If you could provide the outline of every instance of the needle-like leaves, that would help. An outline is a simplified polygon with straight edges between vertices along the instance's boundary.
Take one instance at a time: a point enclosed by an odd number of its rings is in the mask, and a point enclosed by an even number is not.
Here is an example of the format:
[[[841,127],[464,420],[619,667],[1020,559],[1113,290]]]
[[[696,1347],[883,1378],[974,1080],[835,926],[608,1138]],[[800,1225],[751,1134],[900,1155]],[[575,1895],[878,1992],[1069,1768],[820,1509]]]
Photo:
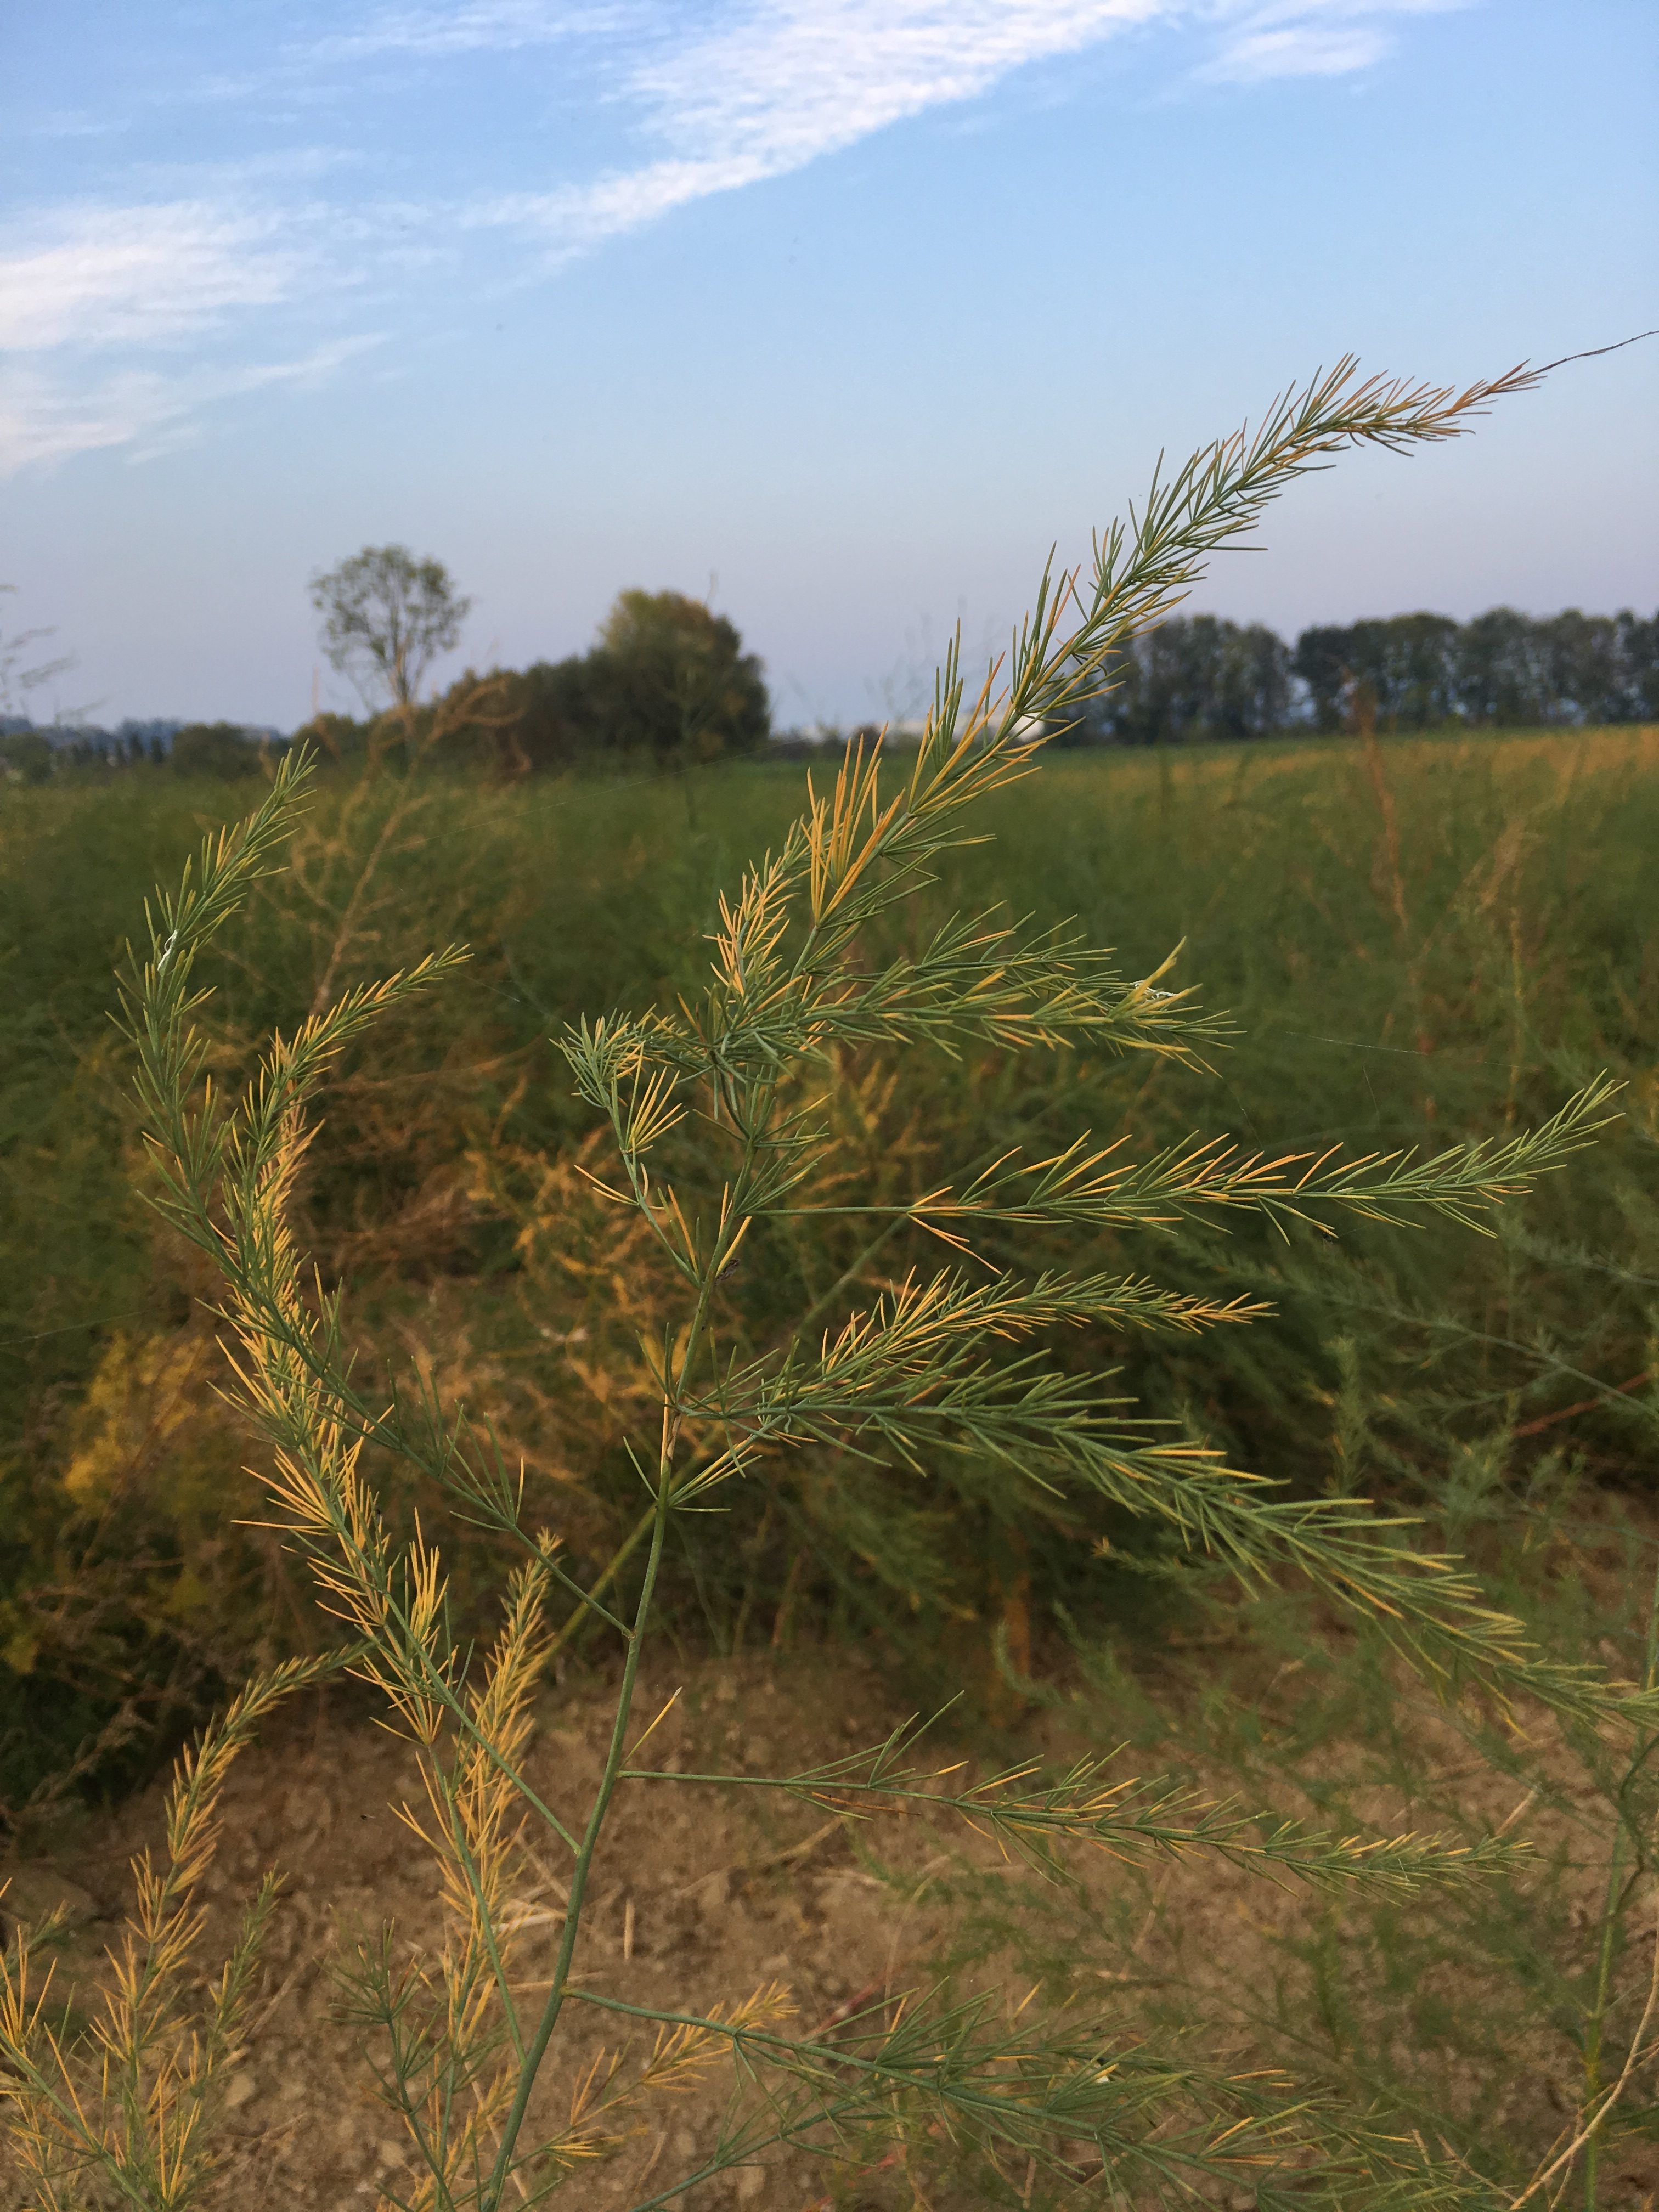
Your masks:
[[[425,1803],[406,1817],[435,1866],[447,1935],[440,1954],[400,1964],[389,1932],[351,1972],[358,2015],[375,2035],[385,2100],[401,2116],[420,2170],[410,2212],[496,2212],[540,2201],[614,2140],[629,2096],[666,2093],[723,2053],[739,2084],[736,2118],[702,2169],[663,2179],[641,2212],[783,2143],[835,2153],[860,2130],[976,2147],[1061,2171],[1080,2141],[1114,2202],[1223,2177],[1293,2175],[1298,2203],[1473,2204],[1468,2177],[1284,2083],[1206,2069],[993,1997],[885,2002],[831,2033],[787,2028],[778,1990],[705,2013],[629,2003],[572,1978],[596,1850],[617,1790],[669,1778],[629,1763],[637,1672],[671,1523],[763,1460],[805,1445],[925,1470],[945,1451],[972,1455],[1017,1514],[1024,1484],[1061,1492],[1075,1526],[1104,1501],[1157,1518],[1194,1555],[1256,1586],[1297,1571],[1368,1620],[1445,1688],[1471,1679],[1600,1726],[1659,1697],[1546,1660],[1459,1562],[1414,1550],[1407,1522],[1353,1498],[1303,1499],[1152,1430],[1110,1386],[1051,1359],[1047,1340],[1062,1329],[1191,1334],[1265,1319],[1248,1299],[1199,1298],[1133,1273],[981,1274],[964,1265],[978,1228],[1133,1231],[1254,1211],[1290,1234],[1344,1213],[1480,1226],[1607,1118],[1609,1086],[1585,1090],[1540,1130],[1437,1156],[1250,1155],[1200,1139],[1142,1158],[1086,1137],[1034,1162],[1008,1155],[948,1186],[864,1207],[836,1155],[832,1093],[849,1055],[1076,1046],[1203,1065],[1227,1032],[1186,990],[1128,978],[1072,926],[1034,932],[994,911],[937,926],[918,950],[895,951],[895,911],[932,880],[942,855],[983,835],[973,809],[1035,769],[1043,738],[1109,682],[1127,643],[1169,612],[1219,550],[1255,530],[1272,499],[1343,448],[1396,449],[1461,435],[1525,370],[1458,392],[1372,378],[1349,361],[1277,399],[1254,429],[1156,476],[1144,508],[1098,539],[1088,568],[1040,580],[1032,610],[975,691],[952,643],[915,758],[896,777],[879,744],[854,744],[775,851],[721,901],[704,991],[673,1010],[584,1021],[561,1039],[579,1093],[608,1128],[616,1163],[599,1187],[645,1224],[683,1286],[647,1358],[658,1403],[628,1448],[647,1496],[628,1601],[583,1588],[546,1533],[524,1527],[521,1484],[426,1389],[371,1403],[353,1379],[338,1293],[307,1279],[289,1213],[316,1094],[343,1052],[413,991],[440,982],[462,956],[438,954],[408,975],[349,988],[289,1036],[276,1036],[239,1100],[205,1081],[196,963],[278,851],[304,798],[310,770],[297,759],[240,827],[206,846],[150,918],[124,994],[164,1213],[215,1260],[242,1401],[271,1452],[270,1510],[350,1638],[337,1659],[372,1686],[417,1751]],[[1098,1764],[1054,1774],[1022,1764],[975,1784],[907,1765],[902,1734],[877,1751],[773,1778],[700,1778],[731,1789],[769,1786],[850,1816],[963,1819],[1039,1871],[1076,1846],[1129,1856],[1205,1853],[1335,1887],[1471,1881],[1505,1863],[1510,1848],[1309,1830]],[[200,1926],[183,1900],[211,1844],[207,1749],[183,1778],[200,1800],[141,1895],[142,1940],[130,1954],[105,2045],[130,2143],[161,2173],[197,2171],[173,2118],[144,2105],[133,2069],[172,2017],[153,1993],[185,1961]],[[938,1274],[904,1273],[871,1291],[858,1261],[811,1315],[780,1317],[769,1349],[740,1348],[724,1334],[727,1273],[749,1235],[810,1234],[813,1220],[868,1211],[885,1218],[869,1254],[921,1230],[965,1260]],[[542,1608],[555,1587],[618,1636],[623,1656],[610,1741],[598,1784],[580,1816],[564,1817],[526,1778],[530,1697],[550,1645]],[[404,1455],[443,1488],[458,1511],[520,1547],[495,1649],[482,1659],[452,1638],[440,1551],[424,1534],[394,1541],[365,1470],[368,1447]],[[20,1968],[3,1985],[0,2051],[21,2074],[24,2137],[49,2206],[86,2170],[119,2187],[120,2150],[60,2067]],[[565,1855],[563,1929],[538,2002],[526,2008],[514,1960],[517,1923],[506,1890],[526,1820],[542,1823]],[[642,2060],[605,2054],[582,2074],[565,2124],[537,2144],[525,2134],[538,2074],[573,2001],[655,2031]],[[211,2003],[201,2057],[173,2062],[176,2106],[205,2112],[269,1899],[259,1903]]]

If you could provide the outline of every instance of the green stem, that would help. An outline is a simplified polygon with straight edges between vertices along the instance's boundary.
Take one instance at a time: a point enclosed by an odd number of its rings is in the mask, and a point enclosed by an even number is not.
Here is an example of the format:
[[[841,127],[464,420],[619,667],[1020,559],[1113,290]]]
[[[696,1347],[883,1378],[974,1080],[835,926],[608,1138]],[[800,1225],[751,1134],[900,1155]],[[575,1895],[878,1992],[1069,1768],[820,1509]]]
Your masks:
[[[1600,1952],[1594,2004],[1586,2037],[1583,2068],[1585,2110],[1594,2106],[1601,2089],[1601,2063],[1606,2014],[1620,1920],[1623,1864],[1626,1833],[1622,1805],[1619,1810],[1605,1892]],[[1597,2212],[1600,2135],[1592,2136],[1585,2148],[1584,2212]]]
[[[628,1731],[647,1628],[661,1564],[672,1498],[674,1456],[678,1440],[678,1408],[707,1327],[714,1285],[726,1254],[717,1245],[688,1326],[685,1346],[665,1398],[656,1492],[652,1506],[651,1545],[630,1632],[605,1766],[573,1868],[564,1926],[549,1994],[535,2033],[526,2050],[514,2100],[505,2124],[494,2166],[480,2197],[480,2212],[498,2212],[535,2081],[566,2002],[586,1893],[598,1844],[623,1769]]]
[[[701,1280],[685,1341],[665,1401],[656,1491],[650,1510],[621,1546],[592,1593],[597,1597],[649,1527],[652,1542],[627,1648],[605,1763],[573,1869],[564,1927],[549,1994],[534,2034],[525,2049],[514,2098],[503,2127],[495,2161],[480,2197],[480,2212],[498,2212],[534,2084],[568,1998],[574,1994],[569,1979],[593,1859],[612,1798],[623,1773],[624,1748],[647,1628],[662,1559],[672,1503],[673,1464],[686,1389],[708,1328],[714,1289],[731,1246],[731,1236],[718,1237]],[[750,1185],[776,1085],[762,1083],[748,1100],[742,1165],[732,1188],[735,1202],[723,1220],[741,1224],[743,1194]],[[557,1641],[562,1642],[586,1612],[583,1607],[567,1623]],[[635,1190],[636,1203],[649,1214],[642,1194]]]
[[[1584,2101],[1586,2110],[1594,2105],[1601,2089],[1601,2067],[1606,2015],[1624,1905],[1623,1863],[1630,1825],[1624,1798],[1655,1747],[1651,1737],[1639,1745],[1628,1766],[1614,1804],[1617,1820],[1604,1898],[1601,1946],[1594,2005],[1586,2036],[1584,2063]],[[1648,1622],[1644,1657],[1643,1687],[1650,1690],[1659,1670],[1659,1575],[1656,1577]],[[1585,2145],[1583,2212],[1597,2212],[1601,2137],[1598,2130]]]
[[[599,1840],[620,1776],[644,1638],[661,1559],[668,1518],[670,1442],[665,1438],[658,1493],[652,1510],[652,1542],[627,1651],[605,1768],[574,1866],[562,1936],[549,1995],[535,2033],[526,2048],[514,2099],[505,2123],[495,2160],[481,2197],[481,2212],[496,2212],[513,2166],[514,2154],[537,2075],[563,2008],[586,1889]]]

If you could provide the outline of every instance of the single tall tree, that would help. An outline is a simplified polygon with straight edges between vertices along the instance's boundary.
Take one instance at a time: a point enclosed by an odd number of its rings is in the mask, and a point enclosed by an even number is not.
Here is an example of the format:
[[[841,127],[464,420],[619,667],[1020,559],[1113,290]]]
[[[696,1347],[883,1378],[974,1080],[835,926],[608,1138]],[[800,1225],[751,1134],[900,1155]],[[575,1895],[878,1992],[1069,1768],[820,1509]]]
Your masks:
[[[323,617],[321,641],[331,665],[349,678],[370,708],[385,704],[406,712],[416,700],[422,680],[434,658],[455,647],[472,601],[459,594],[445,565],[434,558],[417,559],[402,544],[366,547],[331,570],[314,574],[309,586],[313,605]]]

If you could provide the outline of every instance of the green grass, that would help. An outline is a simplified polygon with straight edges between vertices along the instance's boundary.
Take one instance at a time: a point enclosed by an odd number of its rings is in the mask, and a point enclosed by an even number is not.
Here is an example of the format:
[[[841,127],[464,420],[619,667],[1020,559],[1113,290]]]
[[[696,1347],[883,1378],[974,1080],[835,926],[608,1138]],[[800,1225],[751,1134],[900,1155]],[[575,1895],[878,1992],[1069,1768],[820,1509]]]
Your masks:
[[[1073,1055],[908,1056],[896,1088],[878,1091],[854,1057],[836,1068],[834,1104],[876,1170],[912,1191],[941,1163],[1068,1139],[1081,1126],[1145,1152],[1195,1130],[1264,1150],[1433,1146],[1536,1122],[1601,1067],[1626,1080],[1620,1122],[1487,1241],[1443,1228],[1346,1231],[1340,1249],[1260,1230],[1176,1237],[1165,1279],[1260,1290],[1279,1316],[1191,1351],[1112,1346],[1148,1405],[1288,1482],[1437,1498],[1457,1448],[1498,1449],[1507,1482],[1562,1450],[1594,1481],[1644,1488],[1656,1473],[1654,1412],[1659,1330],[1659,737],[1624,731],[1060,756],[994,805],[995,842],[965,850],[905,927],[996,902],[1119,946],[1126,975],[1146,974],[1184,939],[1176,973],[1238,1024],[1212,1076]],[[489,1414],[591,1562],[608,1557],[633,1509],[605,1392],[625,1389],[656,1288],[569,1166],[589,1123],[548,1037],[582,1012],[670,1001],[704,972],[717,896],[799,805],[801,770],[772,763],[645,781],[325,782],[292,873],[272,880],[216,969],[210,1024],[227,1076],[265,1030],[301,1019],[318,996],[465,938],[471,969],[383,1034],[335,1087],[303,1198],[308,1243],[352,1284],[352,1312],[372,1371],[416,1358]],[[246,794],[140,772],[112,785],[0,791],[0,1505],[21,1538],[0,1569],[0,1801],[14,1808],[94,1729],[136,1698],[131,1763],[238,1672],[252,1645],[307,1638],[304,1602],[258,1535],[233,1531],[245,1448],[212,1395],[200,1268],[149,1216],[110,976],[151,885]],[[1100,1574],[1065,1519],[1010,1525],[962,1470],[947,1486],[821,1467],[788,1496],[740,1502],[672,1571],[667,1593],[687,1635],[722,1646],[882,1620],[920,1665],[930,1649],[988,1656],[999,1628],[1024,1664],[1060,1603],[1128,1613],[1159,1602],[1141,1577]],[[744,1289],[758,1330],[769,1304],[830,1278],[841,1256],[775,1241],[754,1255]],[[1104,1240],[1083,1264],[1139,1264]]]
[[[1450,1226],[1171,1230],[1166,1246],[1055,1237],[1073,1270],[1148,1267],[1173,1288],[1269,1298],[1273,1318],[1174,1347],[1062,1332],[1049,1349],[1083,1369],[1111,1360],[1152,1411],[1304,1494],[1363,1490],[1420,1516],[1425,1541],[1468,1554],[1549,1656],[1650,1681],[1659,1352],[1659,732],[1631,731],[1055,757],[986,809],[995,841],[961,850],[875,952],[914,948],[945,915],[996,903],[1119,946],[1122,972],[1194,984],[1237,1025],[1212,1070],[1044,1052],[836,1057],[823,1106],[861,1188],[906,1197],[1018,1146],[1039,1152],[1084,1128],[1140,1158],[1194,1133],[1263,1152],[1425,1150],[1527,1129],[1603,1068],[1623,1082],[1618,1119],[1484,1238]],[[1443,1899],[1239,1909],[1153,1869],[1042,1888],[965,1859],[933,1878],[956,1909],[942,1975],[1014,1963],[1057,2002],[1121,1990],[1126,2035],[1181,2027],[1418,2135],[1508,2203],[1621,2077],[1650,1990],[1653,1739],[1499,1708],[1468,1683],[1440,1705],[1369,1631],[1289,1588],[1250,1603],[1120,1513],[1020,1488],[967,1454],[883,1469],[827,1449],[754,1469],[662,1564],[667,1632],[718,1650],[873,1637],[918,1689],[969,1686],[969,1738],[1018,1758],[1138,1744],[1146,1763],[1345,1834],[1411,1827],[1480,1846],[1513,1817],[1535,1856]],[[369,1395],[410,1367],[492,1428],[585,1583],[615,1559],[618,1600],[636,1595],[638,1491],[620,1437],[652,1389],[639,1345],[672,1307],[647,1244],[581,1177],[591,1122],[549,1037],[580,1013],[672,1002],[705,975],[717,898],[799,805],[801,772],[776,763],[640,783],[325,781],[293,857],[211,956],[211,1062],[234,1085],[264,1034],[452,939],[471,944],[469,968],[393,1017],[337,1076],[295,1206],[301,1243],[347,1291],[347,1327]],[[143,1771],[248,1664],[320,1640],[311,1601],[257,1519],[246,1434],[222,1402],[209,1269],[142,1204],[146,1170],[108,979],[151,885],[243,797],[143,775],[116,787],[1,792],[0,1516],[15,1541],[0,1560],[0,1799],[13,1815],[55,1778],[109,1790]],[[807,1237],[759,1224],[732,1273],[735,1346],[832,1295],[860,1249],[831,1217]],[[1659,2119],[1639,2067],[1564,2200],[1593,2212],[1634,2203]],[[458,1632],[500,1576],[490,1537],[448,1537]],[[394,1533],[435,1501],[389,1462],[373,1470]],[[1029,1228],[984,1256],[1030,1269],[1045,1256]],[[934,1265],[938,1248],[907,1231],[883,1266]],[[695,1197],[698,1139],[663,1163]]]

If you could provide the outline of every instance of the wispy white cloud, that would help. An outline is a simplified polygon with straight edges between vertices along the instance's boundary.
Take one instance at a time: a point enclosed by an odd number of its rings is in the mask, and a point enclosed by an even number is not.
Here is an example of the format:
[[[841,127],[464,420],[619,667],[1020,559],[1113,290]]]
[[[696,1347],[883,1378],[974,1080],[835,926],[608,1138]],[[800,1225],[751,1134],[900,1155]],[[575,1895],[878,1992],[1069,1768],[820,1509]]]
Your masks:
[[[465,0],[462,5],[382,9],[356,29],[333,33],[303,51],[310,59],[324,62],[398,54],[425,58],[483,52],[510,52],[556,44],[575,38],[623,33],[637,27],[642,12],[639,6],[559,4],[559,0]]]
[[[1469,3],[1469,0],[1220,0],[1215,12],[1218,36],[1212,53],[1194,72],[1201,82],[1248,85],[1279,78],[1347,76],[1370,68],[1394,52],[1397,40],[1389,20],[1402,15],[1443,12]]]
[[[1205,82],[1243,83],[1293,76],[1347,75],[1370,66],[1391,52],[1393,40],[1376,24],[1332,26],[1307,21],[1270,28],[1241,30],[1224,42],[1219,51],[1196,72]]]
[[[0,476],[111,447],[131,447],[136,459],[186,436],[204,410],[273,386],[316,388],[380,338],[359,334],[311,343],[279,356],[246,358],[251,313],[292,313],[327,286],[331,273],[307,234],[316,228],[294,211],[195,198],[135,205],[72,207],[37,222],[33,235],[0,257]],[[232,348],[243,357],[225,361],[203,356],[209,341],[216,355]],[[157,366],[142,366],[143,356],[160,356]]]
[[[127,172],[140,200],[125,204],[78,203],[27,220],[0,252],[0,355],[17,361],[0,416],[0,466],[41,464],[73,453],[175,435],[194,411],[273,382],[306,383],[337,373],[366,341],[319,337],[324,301],[404,285],[483,228],[520,234],[544,268],[702,199],[788,174],[908,119],[982,96],[1018,70],[1074,56],[1137,27],[1182,31],[1187,77],[1245,86],[1279,77],[1337,77],[1369,67],[1389,50],[1389,19],[1465,0],[384,0],[345,18],[325,39],[270,53],[268,76],[216,80],[216,96],[255,99],[308,88],[293,112],[359,93],[365,58],[404,56],[453,70],[460,60],[582,42],[582,64],[560,71],[637,137],[638,161],[551,188],[469,197],[453,179],[446,203],[323,198],[328,173],[369,156],[307,144],[251,145],[240,157]],[[106,371],[111,349],[169,354],[186,372]]]
[[[245,363],[233,368],[197,368],[173,374],[133,368],[81,380],[33,362],[0,368],[0,478],[100,449],[131,447],[133,459],[145,459],[192,435],[204,411],[218,404],[274,386],[314,390],[327,382],[348,362],[385,341],[380,334],[364,333],[329,342],[291,360]]]
[[[204,201],[187,200],[153,205],[91,207],[66,210],[44,227],[45,236],[0,257],[0,353],[34,352],[63,348],[169,344],[217,325],[233,310],[270,306],[292,295],[306,265],[306,254],[280,241],[283,224],[276,214],[237,215]]]
[[[667,149],[661,157],[586,184],[546,193],[504,196],[477,208],[473,219],[533,226],[564,252],[580,251],[697,199],[788,173],[893,124],[982,94],[1019,66],[1079,52],[1122,27],[1170,14],[1172,0],[787,0],[653,53],[629,72],[625,94],[641,108],[646,131]]]
[[[1020,67],[1078,53],[1133,27],[1159,23],[1208,38],[1212,52],[1195,73],[1212,81],[1251,83],[1275,77],[1343,75],[1368,67],[1391,50],[1387,17],[1464,3],[1458,0],[785,0],[785,4],[746,10],[702,33],[652,48],[625,73],[621,96],[636,107],[644,135],[664,150],[639,166],[549,191],[505,194],[476,204],[465,218],[473,223],[519,225],[539,234],[563,259],[703,198],[787,174],[902,120],[981,95]],[[520,36],[520,15],[546,16],[531,0],[461,9],[469,38]]]

